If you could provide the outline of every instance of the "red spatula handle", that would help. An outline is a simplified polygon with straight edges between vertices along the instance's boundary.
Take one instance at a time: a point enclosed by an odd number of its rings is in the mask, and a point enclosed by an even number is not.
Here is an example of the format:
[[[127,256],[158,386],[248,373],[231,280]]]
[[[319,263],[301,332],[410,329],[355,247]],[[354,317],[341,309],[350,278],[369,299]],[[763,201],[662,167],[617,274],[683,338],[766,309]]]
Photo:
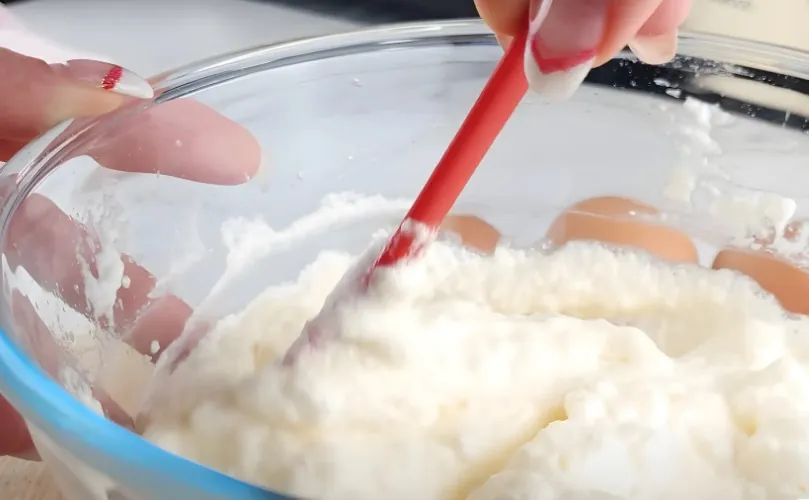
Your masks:
[[[524,96],[528,87],[524,69],[524,57],[527,30],[514,38],[474,105],[408,213],[404,221],[391,238],[374,267],[391,265],[419,251],[415,234],[407,228],[411,221],[433,230],[439,227],[482,160]]]

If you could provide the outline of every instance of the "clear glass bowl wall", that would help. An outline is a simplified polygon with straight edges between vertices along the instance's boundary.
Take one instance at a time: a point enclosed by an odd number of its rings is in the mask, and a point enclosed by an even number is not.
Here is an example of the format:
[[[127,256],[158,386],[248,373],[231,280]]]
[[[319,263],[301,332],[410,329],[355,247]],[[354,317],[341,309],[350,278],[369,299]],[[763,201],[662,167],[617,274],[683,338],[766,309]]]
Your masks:
[[[238,311],[267,286],[290,280],[324,248],[360,252],[377,229],[395,224],[430,172],[502,54],[491,35],[476,21],[396,26],[263,48],[200,63],[157,78],[155,102],[134,104],[101,119],[64,124],[40,138],[6,165],[0,174],[7,197],[2,212],[3,286],[0,388],[27,419],[42,457],[53,469],[68,498],[82,500],[122,498],[141,500],[282,498],[157,449],[82,403],[104,394],[133,419],[153,368],[120,340],[121,335],[75,311],[66,302],[71,289],[37,285],[32,277],[70,274],[81,265],[75,254],[88,241],[71,233],[54,235],[55,212],[36,208],[31,199],[43,196],[85,227],[88,235],[105,248],[131,257],[159,278],[152,297],[171,292],[196,308],[196,318],[207,322]],[[478,216],[497,227],[511,245],[539,246],[551,221],[564,207],[591,196],[616,195],[633,198],[660,208],[663,222],[688,230],[709,262],[712,249],[736,242],[756,216],[775,226],[783,225],[784,212],[799,220],[809,215],[809,138],[805,134],[809,112],[809,53],[687,33],[681,37],[681,56],[665,67],[645,67],[626,53],[590,74],[587,84],[569,102],[549,104],[534,96],[527,96],[453,210]],[[149,127],[145,116],[179,99],[195,99],[249,130],[263,148],[264,168],[251,181],[222,187],[159,174],[161,157],[142,167],[152,174],[123,173],[101,168],[88,154],[101,144],[108,147],[137,127]],[[358,213],[327,228],[290,236],[243,271],[223,277],[229,250],[222,229],[234,220],[261,220],[278,233],[319,207],[334,192],[405,200],[381,214]],[[752,211],[743,221],[719,217],[717,198],[729,193]],[[12,237],[15,222],[51,239]]]

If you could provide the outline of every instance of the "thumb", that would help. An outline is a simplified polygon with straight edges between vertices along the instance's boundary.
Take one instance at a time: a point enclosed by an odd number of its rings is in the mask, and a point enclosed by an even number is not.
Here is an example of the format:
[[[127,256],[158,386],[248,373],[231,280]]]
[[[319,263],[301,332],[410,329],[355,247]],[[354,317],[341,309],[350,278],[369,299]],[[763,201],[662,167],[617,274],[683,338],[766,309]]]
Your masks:
[[[516,35],[522,27],[524,23],[525,14],[528,10],[529,0],[475,0],[475,4],[481,17],[494,32],[502,37],[511,37]]]
[[[114,110],[126,101],[127,97],[151,98],[153,94],[151,87],[144,79],[118,66],[87,60],[73,60],[63,64],[49,65],[43,61],[0,48],[0,142],[11,143],[15,142],[24,143],[57,124],[69,118],[97,116]]]
[[[19,414],[0,396],[0,426],[0,457],[7,455],[11,455],[20,458],[31,458],[35,455],[33,443],[30,436],[25,422]]]

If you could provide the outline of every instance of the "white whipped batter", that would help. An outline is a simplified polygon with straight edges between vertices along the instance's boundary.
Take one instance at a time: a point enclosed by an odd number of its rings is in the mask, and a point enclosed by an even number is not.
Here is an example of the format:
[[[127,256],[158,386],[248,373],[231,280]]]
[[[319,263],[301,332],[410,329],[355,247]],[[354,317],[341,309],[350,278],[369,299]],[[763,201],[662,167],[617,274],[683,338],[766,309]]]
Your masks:
[[[655,263],[643,254],[615,252],[595,244],[572,244],[552,254],[501,248],[492,257],[480,256],[439,241],[414,265],[381,273],[368,293],[340,309],[334,319],[338,337],[302,354],[291,368],[277,362],[353,261],[349,256],[325,252],[292,284],[269,289],[241,314],[224,319],[152,394],[145,436],[160,446],[240,478],[292,495],[329,500],[497,499],[776,500],[809,497],[809,324],[805,317],[786,317],[776,302],[745,277],[730,272]]]

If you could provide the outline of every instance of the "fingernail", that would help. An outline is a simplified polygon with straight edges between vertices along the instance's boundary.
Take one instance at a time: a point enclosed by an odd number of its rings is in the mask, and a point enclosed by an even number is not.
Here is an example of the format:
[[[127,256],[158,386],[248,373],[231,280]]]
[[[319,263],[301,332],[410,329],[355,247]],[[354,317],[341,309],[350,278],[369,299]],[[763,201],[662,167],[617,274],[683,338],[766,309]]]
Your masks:
[[[633,52],[641,61],[647,64],[656,65],[666,63],[673,59],[676,54],[678,38],[678,33],[676,30],[665,34],[652,36],[637,35],[628,45]]]
[[[542,0],[532,5],[528,39],[526,48],[525,71],[531,88],[549,99],[564,99],[570,97],[584,80],[592,66],[605,33],[608,19],[610,0]]]
[[[66,77],[80,81],[104,90],[141,99],[151,99],[154,95],[152,87],[145,79],[130,71],[119,66],[91,60],[72,60],[62,64],[51,65],[56,71]]]

